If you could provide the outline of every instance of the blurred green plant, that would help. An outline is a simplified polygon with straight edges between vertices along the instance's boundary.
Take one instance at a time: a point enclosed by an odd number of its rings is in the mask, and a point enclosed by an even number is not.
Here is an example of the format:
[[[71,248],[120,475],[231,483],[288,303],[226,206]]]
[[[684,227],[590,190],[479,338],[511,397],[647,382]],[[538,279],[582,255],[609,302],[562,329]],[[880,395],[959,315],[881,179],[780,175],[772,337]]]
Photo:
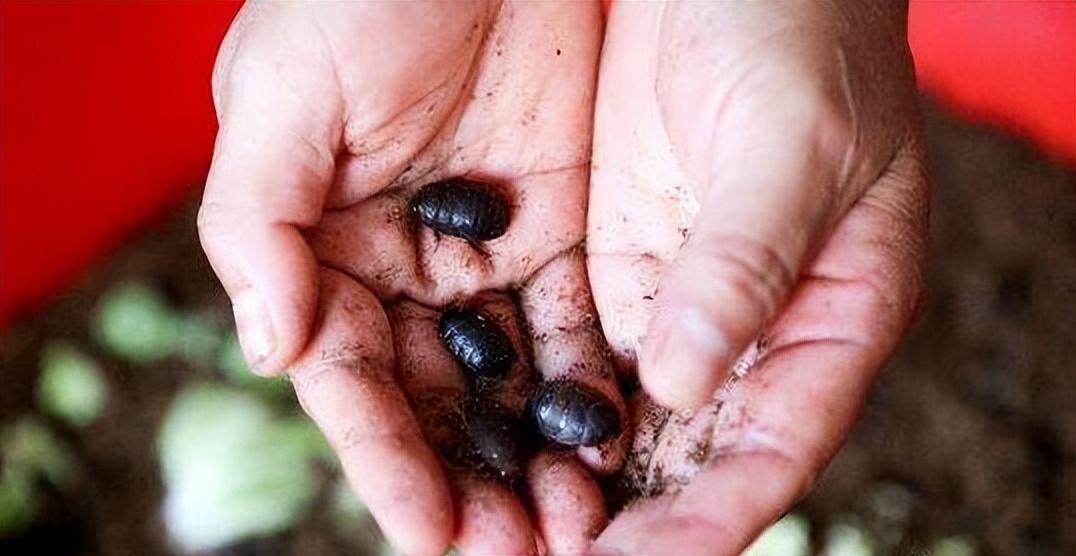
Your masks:
[[[17,477],[11,477],[5,472],[0,481],[0,537],[19,531],[31,522],[35,514],[36,509],[33,490],[31,485]]]
[[[206,366],[213,364],[215,356],[222,343],[223,337],[219,326],[206,316],[195,313],[184,313],[172,307],[158,290],[137,282],[129,282],[114,286],[103,294],[98,306],[94,329],[97,339],[110,353],[138,364],[147,364],[169,357],[179,357],[195,365]]]
[[[75,426],[84,426],[97,418],[107,403],[108,391],[98,363],[92,357],[73,345],[65,342],[53,342],[46,346],[42,354],[41,372],[37,382],[36,395],[37,405],[45,414],[57,417]]]
[[[965,536],[950,536],[936,540],[931,546],[928,552],[931,556],[973,556],[976,552],[973,540]]]
[[[806,518],[798,514],[788,514],[772,525],[744,552],[742,556],[804,556],[808,555],[810,526]]]
[[[267,379],[253,374],[247,365],[234,333],[207,315],[183,312],[171,306],[158,290],[137,282],[129,282],[112,287],[102,297],[97,310],[94,330],[98,341],[111,353],[136,364],[150,364],[169,357],[176,357],[202,368],[214,367],[231,383],[271,399],[281,399],[290,392],[284,378]]]
[[[235,388],[197,384],[185,387],[175,398],[159,433],[158,446],[166,489],[164,513],[167,528],[177,543],[186,550],[206,550],[231,544],[244,539],[279,532],[294,524],[301,516],[319,486],[313,463],[331,453],[321,435],[307,419],[295,416],[277,417],[263,400]]]
[[[369,516],[367,509],[354,493],[345,479],[341,476],[332,487],[330,502],[330,518],[337,532],[343,536],[347,536],[350,532],[354,530],[357,523]]]
[[[0,536],[17,531],[32,521],[36,512],[36,485],[42,481],[60,487],[69,486],[74,473],[74,460],[69,451],[49,429],[33,417],[25,417],[12,424],[0,427],[0,460],[4,461],[0,474]]]
[[[215,358],[223,342],[224,335],[219,326],[206,316],[197,314],[181,314],[177,316],[176,331],[176,336],[170,350],[171,354],[181,358],[197,366],[206,367],[215,364]]]
[[[171,355],[179,335],[180,319],[168,304],[161,292],[139,283],[126,283],[111,287],[101,298],[96,316],[95,328],[96,336],[103,346],[114,354],[133,362],[143,364],[155,361]]]
[[[830,526],[826,533],[825,544],[822,552],[822,556],[871,556],[879,553],[876,542],[871,533],[859,524],[857,518],[849,517],[843,521]]]

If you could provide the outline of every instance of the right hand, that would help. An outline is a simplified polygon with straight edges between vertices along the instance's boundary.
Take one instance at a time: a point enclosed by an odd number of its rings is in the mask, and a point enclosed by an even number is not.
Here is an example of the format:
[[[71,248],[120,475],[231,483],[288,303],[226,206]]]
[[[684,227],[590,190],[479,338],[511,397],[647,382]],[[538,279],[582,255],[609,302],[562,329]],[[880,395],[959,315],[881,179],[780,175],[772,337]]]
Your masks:
[[[770,0],[765,2],[627,2],[616,4],[609,19],[602,57],[596,112],[588,246],[591,282],[608,340],[625,370],[634,371],[652,399],[682,412],[672,415],[644,402],[626,472],[635,492],[649,496],[619,514],[597,542],[597,552],[635,554],[736,554],[804,494],[843,441],[884,361],[892,352],[920,306],[928,198],[923,145],[919,133],[914,74],[904,35],[906,3],[891,1]],[[740,380],[727,381],[738,358]]]
[[[288,371],[300,401],[341,458],[343,470],[390,540],[406,553],[442,553],[453,540],[465,553],[535,553],[536,535],[520,500],[502,485],[442,464],[429,445],[460,443],[458,430],[432,410],[431,396],[452,403],[462,395],[462,380],[433,333],[438,308],[488,290],[518,290],[520,310],[531,333],[530,339],[508,326],[520,349],[532,350],[537,372],[547,378],[569,375],[602,388],[624,412],[590,295],[580,244],[584,236],[592,112],[601,23],[597,3],[467,3],[428,2],[312,3],[246,3],[222,46],[213,80],[220,130],[198,222],[204,250],[232,301],[243,351],[258,374]],[[605,514],[597,487],[585,470],[612,472],[623,457],[625,435],[606,446],[579,450],[579,459],[542,455],[532,462],[528,477],[537,531],[553,552],[582,552],[604,525]],[[408,199],[421,185],[461,174],[501,183],[514,205],[508,233],[484,245],[488,257],[458,239],[437,236],[408,220]],[[489,302],[492,313],[504,313],[504,303]]]

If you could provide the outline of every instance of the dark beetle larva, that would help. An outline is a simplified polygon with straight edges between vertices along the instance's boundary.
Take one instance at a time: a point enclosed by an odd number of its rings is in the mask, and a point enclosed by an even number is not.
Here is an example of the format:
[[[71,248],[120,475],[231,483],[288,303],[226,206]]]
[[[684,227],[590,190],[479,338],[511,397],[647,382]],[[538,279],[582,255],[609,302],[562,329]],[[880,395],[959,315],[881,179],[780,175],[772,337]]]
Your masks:
[[[517,358],[511,342],[503,330],[492,320],[473,310],[462,308],[455,308],[444,311],[438,323],[439,335],[445,347],[449,350],[471,378],[495,378],[505,376]]]
[[[533,396],[530,403],[533,417],[537,428],[546,438],[561,444],[573,446],[593,446],[619,434],[621,428],[620,415],[615,405],[599,390],[577,381],[561,379],[544,383]]]
[[[508,480],[517,479],[521,474],[529,455],[527,447],[528,441],[518,418],[505,407],[490,399],[475,399],[470,400],[464,404],[464,422],[468,437],[476,454],[480,457],[485,466],[501,478]]]
[[[463,238],[473,242],[492,240],[504,234],[509,224],[509,205],[502,193],[489,184],[458,177],[429,184],[420,189],[411,201],[411,209],[425,226],[444,234]]]

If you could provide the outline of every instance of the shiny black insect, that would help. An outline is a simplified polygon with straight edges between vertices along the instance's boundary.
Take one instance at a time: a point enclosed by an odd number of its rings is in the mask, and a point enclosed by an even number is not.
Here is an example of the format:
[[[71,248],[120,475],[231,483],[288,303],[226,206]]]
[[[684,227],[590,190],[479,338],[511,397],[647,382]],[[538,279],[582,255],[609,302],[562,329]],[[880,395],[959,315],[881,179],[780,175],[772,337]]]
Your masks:
[[[530,401],[531,411],[537,428],[543,436],[557,443],[574,446],[593,446],[617,435],[621,430],[620,415],[615,405],[599,390],[577,381],[561,379],[545,383],[535,393]]]
[[[496,323],[476,311],[464,308],[453,308],[445,311],[439,320],[438,327],[439,336],[445,346],[462,366],[470,378],[495,378],[504,376],[509,371],[516,359],[516,353],[509,338]]]
[[[472,242],[492,240],[504,234],[509,224],[509,204],[503,194],[489,184],[458,177],[425,185],[411,200],[411,209],[425,226],[444,234],[459,237]]]
[[[493,400],[472,398],[464,404],[464,422],[468,437],[475,452],[481,460],[484,467],[500,478],[511,481],[520,477],[530,454],[528,437],[519,419],[508,409]]]

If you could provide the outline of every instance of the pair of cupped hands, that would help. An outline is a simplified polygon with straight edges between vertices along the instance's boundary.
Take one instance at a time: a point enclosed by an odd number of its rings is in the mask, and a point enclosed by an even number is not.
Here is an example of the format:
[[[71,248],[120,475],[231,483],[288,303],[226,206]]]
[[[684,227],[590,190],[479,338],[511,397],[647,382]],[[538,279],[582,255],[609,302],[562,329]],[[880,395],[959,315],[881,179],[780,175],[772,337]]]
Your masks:
[[[918,310],[927,190],[911,63],[904,34],[905,5],[892,1],[617,2],[604,26],[598,2],[471,1],[467,2],[247,3],[222,45],[212,85],[221,128],[198,222],[205,251],[231,298],[243,351],[258,374],[288,373],[302,405],[334,447],[349,480],[392,543],[406,553],[436,554],[453,544],[466,554],[552,553],[734,554],[801,497],[842,442],[877,372]],[[623,434],[601,446],[566,452],[546,449],[530,461],[521,491],[473,473],[438,456],[464,441],[454,411],[466,385],[436,333],[440,307],[466,301],[500,323],[522,354],[513,374],[581,379],[609,395],[624,416]],[[420,186],[459,175],[499,185],[513,206],[508,233],[480,247],[415,225],[407,203]],[[609,484],[632,485],[640,497],[609,520],[597,476]],[[622,393],[637,378],[642,390]]]

